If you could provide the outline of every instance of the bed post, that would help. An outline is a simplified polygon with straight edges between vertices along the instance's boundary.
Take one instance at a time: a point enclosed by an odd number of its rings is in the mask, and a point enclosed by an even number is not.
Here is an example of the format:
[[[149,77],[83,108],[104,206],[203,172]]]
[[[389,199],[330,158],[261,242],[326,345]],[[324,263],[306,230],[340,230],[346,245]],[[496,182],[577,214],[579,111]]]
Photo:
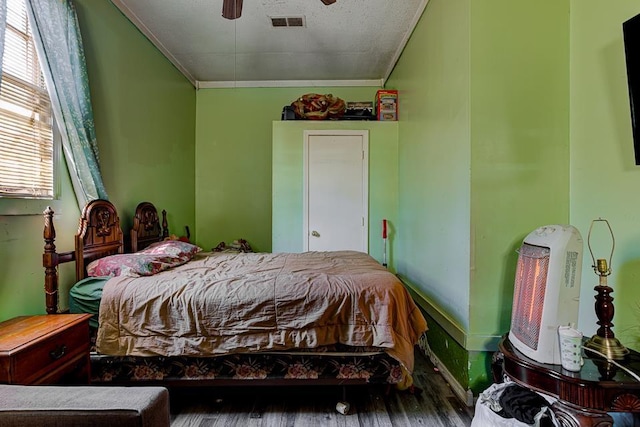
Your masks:
[[[45,282],[46,310],[48,314],[56,314],[58,311],[58,277],[57,272],[58,256],[54,242],[55,240],[55,229],[53,223],[53,217],[54,211],[48,206],[43,213],[45,222],[43,235],[45,243],[43,257],[43,266],[45,269]]]
[[[168,225],[167,218],[167,212],[163,208],[162,213],[162,236],[163,240],[169,237]]]

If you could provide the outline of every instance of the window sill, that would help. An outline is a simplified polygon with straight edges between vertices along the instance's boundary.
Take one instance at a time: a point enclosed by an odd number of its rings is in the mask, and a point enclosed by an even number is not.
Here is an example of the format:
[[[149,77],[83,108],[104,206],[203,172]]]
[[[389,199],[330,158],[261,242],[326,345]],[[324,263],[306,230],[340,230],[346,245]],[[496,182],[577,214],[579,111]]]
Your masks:
[[[49,206],[58,214],[62,205],[61,200],[53,199],[31,199],[9,198],[0,198],[0,216],[17,216],[38,215],[42,215],[45,209]]]

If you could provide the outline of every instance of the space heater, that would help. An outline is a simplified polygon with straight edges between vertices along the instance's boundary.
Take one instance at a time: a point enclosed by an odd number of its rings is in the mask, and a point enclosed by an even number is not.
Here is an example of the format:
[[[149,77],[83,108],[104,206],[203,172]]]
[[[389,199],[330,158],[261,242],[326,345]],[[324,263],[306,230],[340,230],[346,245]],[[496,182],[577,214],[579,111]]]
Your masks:
[[[581,273],[582,265],[583,240],[578,230],[571,225],[548,225],[539,228],[527,235],[519,250],[515,280],[511,322],[509,340],[513,346],[526,356],[540,363],[557,364],[561,362],[557,330],[559,325],[576,325],[578,318]]]

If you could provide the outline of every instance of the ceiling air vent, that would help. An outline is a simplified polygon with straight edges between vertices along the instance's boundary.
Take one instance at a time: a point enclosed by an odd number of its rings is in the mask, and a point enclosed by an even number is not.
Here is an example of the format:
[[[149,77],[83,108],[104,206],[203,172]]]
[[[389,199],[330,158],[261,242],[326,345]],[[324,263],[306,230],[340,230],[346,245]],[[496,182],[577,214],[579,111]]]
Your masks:
[[[296,17],[271,17],[272,27],[305,27],[305,21],[303,16],[298,16]]]

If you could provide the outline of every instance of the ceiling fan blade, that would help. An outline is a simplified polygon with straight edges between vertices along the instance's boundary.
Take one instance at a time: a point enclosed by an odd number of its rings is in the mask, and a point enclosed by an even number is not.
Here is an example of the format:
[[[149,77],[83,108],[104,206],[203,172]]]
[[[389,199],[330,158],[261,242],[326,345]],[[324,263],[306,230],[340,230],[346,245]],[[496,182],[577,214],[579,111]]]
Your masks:
[[[336,2],[336,0],[320,0],[326,5],[330,5]]]
[[[240,17],[242,12],[243,0],[223,0],[222,16],[227,19],[232,20],[236,19]]]

